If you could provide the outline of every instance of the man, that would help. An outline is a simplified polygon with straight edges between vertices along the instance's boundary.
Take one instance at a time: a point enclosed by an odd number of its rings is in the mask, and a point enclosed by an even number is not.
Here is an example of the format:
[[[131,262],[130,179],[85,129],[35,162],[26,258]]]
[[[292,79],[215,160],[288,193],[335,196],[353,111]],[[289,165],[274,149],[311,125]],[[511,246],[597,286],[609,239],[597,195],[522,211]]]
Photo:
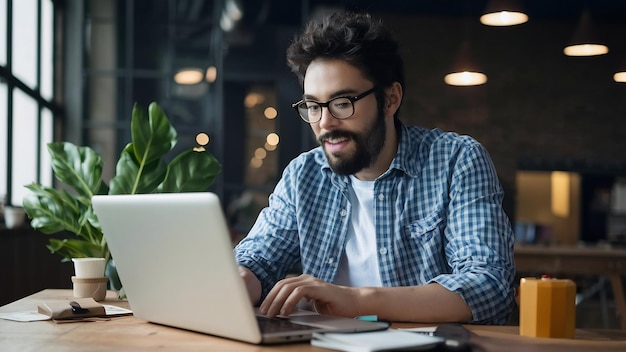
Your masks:
[[[403,65],[396,42],[389,31],[367,14],[338,13],[309,24],[287,51],[288,63],[303,85],[303,99],[293,105],[304,120],[309,123],[320,146],[295,158],[287,167],[270,198],[269,207],[263,209],[248,236],[235,247],[235,255],[252,301],[260,305],[261,312],[270,316],[288,315],[301,300],[310,301],[319,313],[344,316],[376,315],[383,320],[422,322],[464,322],[494,324],[505,323],[513,306],[514,292],[513,233],[501,205],[503,192],[490,157],[480,144],[470,137],[412,126],[405,126],[397,117],[404,90]],[[303,275],[285,278],[289,270],[300,262]]]

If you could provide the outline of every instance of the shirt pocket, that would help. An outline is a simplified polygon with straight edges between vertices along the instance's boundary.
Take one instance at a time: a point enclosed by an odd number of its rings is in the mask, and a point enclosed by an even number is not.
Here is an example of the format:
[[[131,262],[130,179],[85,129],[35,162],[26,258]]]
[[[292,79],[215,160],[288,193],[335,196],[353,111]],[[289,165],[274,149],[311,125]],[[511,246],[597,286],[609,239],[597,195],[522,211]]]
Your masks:
[[[427,282],[441,273],[448,271],[443,248],[443,236],[442,234],[445,229],[445,221],[437,212],[424,218],[413,222],[405,226],[409,239],[410,246],[412,249],[413,255],[417,258],[422,282]]]
[[[441,235],[443,219],[437,212],[424,218],[413,222],[405,226],[405,229],[411,239],[420,243],[424,246],[440,245],[441,239]]]

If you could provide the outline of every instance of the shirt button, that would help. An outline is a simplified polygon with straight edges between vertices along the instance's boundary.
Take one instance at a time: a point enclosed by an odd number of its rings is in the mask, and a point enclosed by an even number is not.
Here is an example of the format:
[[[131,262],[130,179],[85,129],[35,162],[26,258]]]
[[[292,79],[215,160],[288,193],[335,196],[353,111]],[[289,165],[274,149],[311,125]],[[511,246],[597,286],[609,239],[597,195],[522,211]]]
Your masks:
[[[381,247],[379,251],[380,255],[386,255],[387,253],[387,249],[385,247]]]
[[[385,195],[383,194],[379,194],[378,197],[378,199],[382,201],[383,200],[385,199]]]
[[[332,264],[334,263],[334,259],[333,257],[329,257],[327,261],[329,263],[327,264]]]
[[[348,210],[343,209],[340,211],[340,215],[342,216],[346,216],[348,212],[346,211]]]

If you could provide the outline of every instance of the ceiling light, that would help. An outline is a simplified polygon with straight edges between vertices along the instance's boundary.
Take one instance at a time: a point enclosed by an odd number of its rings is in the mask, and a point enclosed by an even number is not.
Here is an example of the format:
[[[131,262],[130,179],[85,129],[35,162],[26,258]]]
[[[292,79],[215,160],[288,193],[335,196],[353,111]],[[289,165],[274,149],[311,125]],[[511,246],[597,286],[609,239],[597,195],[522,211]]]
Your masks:
[[[263,148],[257,148],[254,153],[255,157],[256,158],[261,160],[265,159],[267,155],[267,151]]]
[[[197,68],[183,68],[178,71],[174,76],[174,80],[177,84],[186,85],[194,85],[199,83],[203,81],[204,77],[204,73],[201,69]]]
[[[444,78],[445,84],[456,86],[472,86],[485,84],[487,81],[487,76],[482,71],[473,59],[470,50],[469,41],[465,41],[462,46],[449,73]]]
[[[273,119],[277,117],[277,110],[273,107],[269,106],[271,107],[267,107],[264,111],[264,116],[268,119]]]
[[[484,13],[480,18],[480,22],[485,25],[494,26],[511,26],[524,23],[528,21],[528,16],[523,11],[521,6],[517,1],[511,0],[491,0],[488,5]]]
[[[196,135],[196,141],[199,145],[195,147],[194,146],[193,151],[199,152],[203,152],[206,151],[205,146],[208,144],[210,140],[209,136],[205,133],[200,133]]]
[[[274,133],[271,133],[267,135],[266,140],[267,144],[272,145],[278,145],[279,143],[279,138],[278,134]]]
[[[583,13],[580,19],[573,37],[568,46],[563,49],[566,56],[594,56],[607,54],[609,50],[607,46],[600,41],[595,36],[592,29],[592,22],[590,13],[586,9]]]
[[[613,76],[613,78],[615,82],[626,83],[626,70],[622,70],[624,71],[616,72]]]
[[[217,68],[214,66],[209,66],[206,71],[205,78],[206,81],[210,83],[216,82],[215,81],[217,77]]]
[[[608,46],[601,44],[579,44],[567,46],[564,50],[565,55],[570,56],[594,56],[606,54],[608,53]]]
[[[263,164],[263,160],[253,157],[250,161],[250,165],[251,167],[256,169],[260,168]]]
[[[461,72],[455,72],[447,74],[444,78],[445,83],[449,85],[458,86],[472,86],[485,84],[487,81],[487,77],[485,74],[478,72],[463,71]]]
[[[246,108],[252,108],[257,105],[262,103],[266,100],[263,94],[253,92],[249,92],[246,96],[244,100],[244,104]]]
[[[480,19],[481,23],[491,26],[511,26],[515,25],[522,24],[528,21],[528,16],[524,13],[505,11],[499,11],[501,12],[489,13],[481,16]]]

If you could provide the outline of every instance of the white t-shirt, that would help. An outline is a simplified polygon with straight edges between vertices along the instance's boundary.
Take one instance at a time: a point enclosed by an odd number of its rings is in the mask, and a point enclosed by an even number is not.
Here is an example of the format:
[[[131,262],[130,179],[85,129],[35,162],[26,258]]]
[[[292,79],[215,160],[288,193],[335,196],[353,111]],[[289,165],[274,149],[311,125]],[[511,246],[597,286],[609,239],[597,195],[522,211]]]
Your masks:
[[[376,234],[374,220],[374,181],[362,181],[351,175],[351,187],[348,187],[350,200],[352,207],[352,214],[351,223],[348,231],[345,250],[342,255],[337,274],[334,281],[335,284],[356,287],[378,287],[382,286],[379,268]]]

